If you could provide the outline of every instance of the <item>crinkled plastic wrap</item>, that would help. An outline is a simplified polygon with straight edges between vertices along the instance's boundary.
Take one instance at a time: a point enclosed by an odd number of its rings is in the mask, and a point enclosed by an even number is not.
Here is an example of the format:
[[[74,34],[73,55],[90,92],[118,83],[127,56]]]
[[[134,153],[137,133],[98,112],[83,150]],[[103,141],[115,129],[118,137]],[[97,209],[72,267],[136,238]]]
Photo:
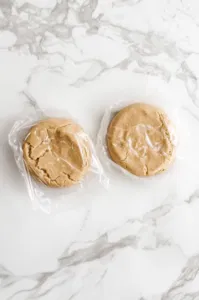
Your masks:
[[[47,213],[53,213],[61,207],[65,207],[62,203],[66,203],[69,194],[78,192],[78,199],[86,191],[90,191],[93,187],[95,189],[101,186],[106,188],[108,184],[108,180],[103,171],[102,166],[96,155],[92,141],[89,137],[72,117],[68,113],[55,111],[47,111],[43,112],[38,109],[15,122],[9,134],[9,144],[13,150],[15,159],[20,172],[23,175],[28,191],[34,209],[40,208]],[[55,132],[59,136],[60,142],[50,136],[52,131],[50,127],[47,129],[42,127],[38,130],[37,125],[53,119],[58,122],[60,130]],[[69,138],[63,138],[63,134],[62,126],[66,132],[71,130]],[[81,164],[82,177],[78,175],[79,170],[77,164]],[[60,167],[60,174],[66,177],[61,178],[58,171],[55,166]],[[30,130],[33,130],[33,136],[30,136]],[[61,143],[65,145],[65,149],[63,151]],[[45,163],[50,155],[50,162]],[[77,157],[70,158],[78,152]],[[61,119],[66,121],[63,126]],[[33,148],[32,143],[35,143],[35,148]],[[69,168],[70,174],[66,172]],[[46,164],[49,168],[46,171]],[[41,165],[46,163],[45,167]],[[43,178],[38,177],[43,175]],[[68,168],[66,171],[64,167]]]
[[[153,178],[161,177],[170,172],[174,169],[176,160],[180,160],[184,159],[183,147],[180,143],[180,121],[178,117],[178,108],[165,102],[156,101],[146,98],[142,100],[119,101],[107,108],[103,117],[97,139],[97,150],[101,160],[111,173],[116,174],[118,170],[129,177],[134,180],[149,180]],[[149,118],[149,122],[147,125],[147,116],[146,118],[146,122],[139,123],[139,117],[130,113],[131,119],[128,118],[127,110],[133,110],[136,105],[140,106],[144,105],[146,109],[154,108],[153,115],[156,108],[157,121]],[[146,159],[150,157],[154,156],[154,160],[151,159],[147,166]],[[136,118],[138,118],[138,122],[135,126],[131,126]],[[144,162],[140,168],[140,161]],[[110,144],[110,134],[112,139]],[[126,124],[130,127],[127,129]],[[120,161],[118,161],[118,157],[120,157]],[[159,167],[155,165],[159,163]],[[164,144],[162,141],[164,138]]]

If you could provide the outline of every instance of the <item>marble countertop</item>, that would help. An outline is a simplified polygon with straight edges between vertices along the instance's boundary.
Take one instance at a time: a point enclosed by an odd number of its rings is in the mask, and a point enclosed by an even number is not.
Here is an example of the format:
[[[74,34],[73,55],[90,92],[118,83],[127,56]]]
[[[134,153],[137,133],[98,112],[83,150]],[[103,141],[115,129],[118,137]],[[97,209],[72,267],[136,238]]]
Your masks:
[[[199,146],[199,38],[199,4],[196,0],[0,0],[0,165],[0,300],[72,300],[199,300],[199,295]],[[165,97],[165,90],[172,91],[171,96],[184,126],[187,130],[186,155],[179,158],[179,165],[173,177],[158,182],[135,183],[124,177],[110,178],[110,186],[108,192],[102,188],[98,193],[83,193],[78,204],[67,209],[61,209],[55,214],[46,214],[40,210],[33,211],[23,179],[16,166],[12,153],[7,144],[8,133],[13,122],[22,111],[35,108],[47,109],[51,107],[62,110],[68,110],[89,133],[95,142],[100,123],[105,109],[115,101],[130,99],[138,88],[145,91],[146,86],[156,89]],[[76,195],[67,195],[70,202]],[[185,136],[184,130],[180,133]]]

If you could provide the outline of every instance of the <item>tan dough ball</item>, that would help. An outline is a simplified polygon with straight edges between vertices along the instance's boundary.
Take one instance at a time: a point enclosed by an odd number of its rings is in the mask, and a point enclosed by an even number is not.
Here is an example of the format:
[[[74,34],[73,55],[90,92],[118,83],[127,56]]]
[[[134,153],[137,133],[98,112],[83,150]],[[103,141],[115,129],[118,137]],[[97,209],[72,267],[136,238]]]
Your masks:
[[[108,151],[113,161],[136,176],[151,176],[162,172],[167,169],[172,162],[175,156],[174,135],[174,129],[166,114],[160,109],[152,105],[141,103],[136,103],[127,107],[126,107],[116,114],[109,125],[107,133],[107,143]]]
[[[30,131],[23,144],[23,155],[27,169],[36,179],[48,186],[53,187],[69,187],[79,182],[87,172],[91,163],[91,154],[90,145],[87,136],[79,125],[71,120],[59,119],[46,119],[33,126]]]

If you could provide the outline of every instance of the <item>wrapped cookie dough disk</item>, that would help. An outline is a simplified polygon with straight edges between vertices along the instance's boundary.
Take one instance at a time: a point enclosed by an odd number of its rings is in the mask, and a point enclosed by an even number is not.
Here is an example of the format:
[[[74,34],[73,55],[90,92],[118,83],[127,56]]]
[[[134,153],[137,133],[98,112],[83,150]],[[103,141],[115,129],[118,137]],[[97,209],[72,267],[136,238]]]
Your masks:
[[[177,147],[177,130],[172,118],[159,106],[145,102],[129,101],[128,104],[119,103],[107,109],[103,118],[98,136],[97,148],[101,156],[102,161],[111,169],[112,167],[121,171],[132,178],[146,179],[149,177],[159,176],[160,173],[165,173],[170,170],[175,163]]]
[[[103,186],[107,186],[108,182],[101,165],[96,155],[94,147],[91,140],[88,135],[74,119],[66,113],[52,112],[42,112],[37,110],[15,123],[9,135],[9,143],[14,152],[15,159],[19,169],[25,180],[30,198],[34,208],[40,208],[48,213],[54,212],[54,209],[59,211],[58,207],[64,207],[64,203],[68,201],[68,194],[78,192],[77,200],[81,198],[81,192],[94,189]]]
[[[146,176],[152,176],[167,170],[175,158],[175,144],[174,127],[165,112],[159,108],[145,103],[135,103],[128,106],[119,111],[111,121],[107,130],[106,139],[108,153],[113,161],[129,172],[139,177]]]
[[[79,183],[82,180],[89,170],[91,166],[91,148],[89,140],[82,128],[72,120],[68,119],[51,118],[39,122],[31,128],[23,143],[23,156],[28,172],[37,180],[50,187],[69,187]]]

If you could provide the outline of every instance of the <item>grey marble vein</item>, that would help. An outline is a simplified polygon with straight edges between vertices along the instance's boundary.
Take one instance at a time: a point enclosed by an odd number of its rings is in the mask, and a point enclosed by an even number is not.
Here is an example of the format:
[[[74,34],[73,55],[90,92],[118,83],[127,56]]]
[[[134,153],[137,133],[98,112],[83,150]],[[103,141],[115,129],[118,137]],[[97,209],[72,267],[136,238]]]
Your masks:
[[[197,101],[198,101],[196,94],[198,87],[198,81],[196,77],[193,73],[189,68],[186,63],[187,62],[183,62],[181,65],[181,67],[178,71],[177,73],[177,77],[185,82],[185,85],[188,93],[193,101],[193,103],[197,105]]]
[[[183,290],[189,283],[189,282],[194,280],[198,274],[199,272],[199,255],[197,255],[192,257],[188,260],[186,265],[182,271],[180,276],[167,292],[162,296],[161,300],[166,300],[181,299],[179,300],[187,299],[194,300],[199,296],[199,292],[187,293],[187,292]]]

